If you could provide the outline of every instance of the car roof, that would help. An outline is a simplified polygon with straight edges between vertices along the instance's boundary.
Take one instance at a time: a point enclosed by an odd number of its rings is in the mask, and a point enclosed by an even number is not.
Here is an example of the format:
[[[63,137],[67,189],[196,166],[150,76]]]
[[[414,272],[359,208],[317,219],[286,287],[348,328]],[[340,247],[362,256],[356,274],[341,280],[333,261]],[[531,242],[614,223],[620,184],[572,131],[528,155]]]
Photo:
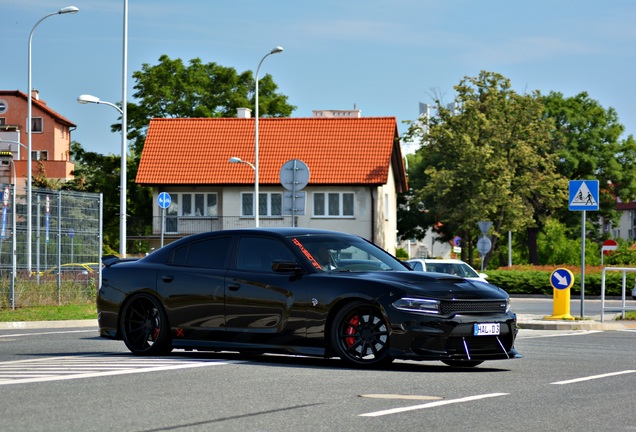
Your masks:
[[[271,237],[286,238],[293,236],[302,236],[321,235],[345,237],[352,239],[357,239],[364,240],[362,237],[344,232],[331,230],[309,228],[289,227],[257,228],[254,227],[250,228],[241,228],[225,230],[211,231],[190,235],[179,239],[140,259],[145,260],[152,262],[165,259],[165,254],[177,247],[185,243],[211,237],[218,237],[240,235],[260,235],[264,234]]]
[[[437,263],[460,264],[468,264],[463,261],[458,259],[410,259],[406,261],[409,262],[416,262],[433,263]]]

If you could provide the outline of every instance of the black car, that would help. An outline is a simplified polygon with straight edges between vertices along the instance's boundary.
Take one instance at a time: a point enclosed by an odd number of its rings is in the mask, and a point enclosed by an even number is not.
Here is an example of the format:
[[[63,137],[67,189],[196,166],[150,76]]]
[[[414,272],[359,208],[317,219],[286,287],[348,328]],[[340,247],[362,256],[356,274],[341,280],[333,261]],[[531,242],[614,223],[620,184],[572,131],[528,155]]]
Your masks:
[[[164,355],[175,349],[261,353],[282,353],[326,357],[336,356],[354,366],[380,366],[395,359],[438,360],[453,366],[476,366],[484,361],[521,357],[513,347],[517,332],[516,315],[510,311],[508,294],[496,286],[449,275],[416,272],[382,249],[357,236],[333,231],[292,228],[268,229],[256,228],[208,232],[183,238],[137,260],[112,258],[104,259],[102,283],[97,296],[98,321],[102,337],[123,340],[130,351],[138,355]]]

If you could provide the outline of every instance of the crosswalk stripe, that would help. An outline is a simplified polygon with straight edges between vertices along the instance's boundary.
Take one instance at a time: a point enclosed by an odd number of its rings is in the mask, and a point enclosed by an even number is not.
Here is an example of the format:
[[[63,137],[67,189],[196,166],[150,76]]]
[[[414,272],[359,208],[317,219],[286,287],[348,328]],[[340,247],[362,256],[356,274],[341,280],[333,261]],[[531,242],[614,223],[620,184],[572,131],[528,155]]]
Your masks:
[[[204,359],[163,358],[145,358],[104,355],[80,355],[78,356],[69,356],[51,357],[39,359],[17,360],[0,363],[0,385],[21,384],[83,378],[100,377],[190,368],[226,365],[232,363],[240,363],[236,361],[223,361]]]

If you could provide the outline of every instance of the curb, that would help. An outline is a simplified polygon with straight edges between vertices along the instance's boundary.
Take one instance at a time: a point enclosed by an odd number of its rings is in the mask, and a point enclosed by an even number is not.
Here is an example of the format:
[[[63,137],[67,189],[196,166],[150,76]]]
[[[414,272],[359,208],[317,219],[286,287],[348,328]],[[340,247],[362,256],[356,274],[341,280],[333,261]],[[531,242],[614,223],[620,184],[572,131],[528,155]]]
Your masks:
[[[518,315],[518,328],[522,329],[541,330],[613,330],[636,329],[636,321],[616,321],[617,314],[608,314],[602,323],[599,316],[594,316],[589,319],[577,320],[549,320],[541,316],[533,315]]]
[[[57,328],[91,327],[98,327],[97,318],[92,320],[75,320],[53,321],[32,321],[10,322],[0,322],[0,330],[15,329],[34,329]]]

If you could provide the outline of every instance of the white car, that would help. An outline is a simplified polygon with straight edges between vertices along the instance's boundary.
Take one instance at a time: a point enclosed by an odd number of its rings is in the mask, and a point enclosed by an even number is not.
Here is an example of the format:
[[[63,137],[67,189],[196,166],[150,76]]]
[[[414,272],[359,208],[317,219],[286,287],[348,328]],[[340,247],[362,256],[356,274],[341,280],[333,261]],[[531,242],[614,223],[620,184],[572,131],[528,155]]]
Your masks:
[[[456,275],[468,279],[479,280],[487,283],[487,275],[483,273],[479,273],[466,263],[457,259],[410,259],[405,261],[415,270],[418,271],[444,273]]]

